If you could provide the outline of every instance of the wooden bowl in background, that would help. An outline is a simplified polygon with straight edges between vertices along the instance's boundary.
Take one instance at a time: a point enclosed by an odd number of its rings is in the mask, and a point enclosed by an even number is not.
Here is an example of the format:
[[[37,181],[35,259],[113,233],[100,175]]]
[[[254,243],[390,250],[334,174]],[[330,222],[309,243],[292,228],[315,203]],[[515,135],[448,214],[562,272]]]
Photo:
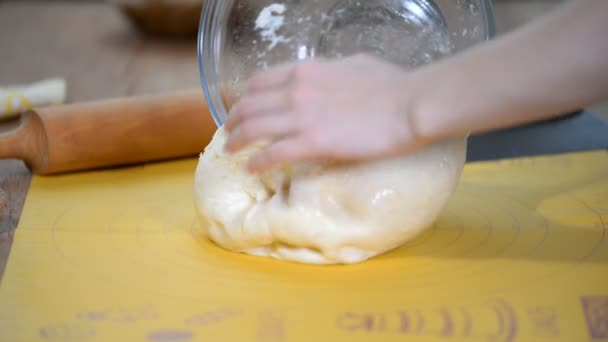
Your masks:
[[[198,32],[200,17],[202,9],[205,0],[109,0],[109,2],[117,6],[134,25],[141,31],[147,34],[155,35],[188,37],[196,37]]]

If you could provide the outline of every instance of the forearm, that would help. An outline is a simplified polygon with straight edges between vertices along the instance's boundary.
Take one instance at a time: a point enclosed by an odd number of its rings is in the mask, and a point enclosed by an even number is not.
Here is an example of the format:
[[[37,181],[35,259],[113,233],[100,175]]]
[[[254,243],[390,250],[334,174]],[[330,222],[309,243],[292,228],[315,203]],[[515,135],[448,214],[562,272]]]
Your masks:
[[[554,13],[523,29],[512,33],[415,72],[408,77],[409,89],[416,88],[412,121],[419,136],[431,139],[488,131],[543,119],[584,107],[608,96],[608,0],[579,0],[568,3]]]

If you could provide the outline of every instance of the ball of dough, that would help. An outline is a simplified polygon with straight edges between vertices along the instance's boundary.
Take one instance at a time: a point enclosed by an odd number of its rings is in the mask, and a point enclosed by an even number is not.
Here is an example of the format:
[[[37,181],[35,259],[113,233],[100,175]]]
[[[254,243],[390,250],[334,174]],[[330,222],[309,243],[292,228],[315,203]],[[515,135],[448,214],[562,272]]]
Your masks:
[[[343,165],[312,163],[275,170],[259,176],[248,173],[246,169],[247,158],[260,149],[261,145],[253,146],[236,154],[223,152],[226,137],[221,127],[200,157],[195,176],[195,202],[201,224],[212,241],[228,250],[288,261],[311,264],[349,264],[361,262],[400,246],[431,225],[443,209],[457,185],[466,158],[466,139],[456,139],[436,144],[416,153],[384,160]]]

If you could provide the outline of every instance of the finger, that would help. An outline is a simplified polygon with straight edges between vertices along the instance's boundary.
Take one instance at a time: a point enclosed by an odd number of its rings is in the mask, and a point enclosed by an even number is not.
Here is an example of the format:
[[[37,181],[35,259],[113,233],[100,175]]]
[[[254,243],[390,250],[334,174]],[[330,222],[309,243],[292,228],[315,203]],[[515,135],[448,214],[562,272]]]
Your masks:
[[[242,118],[236,115],[236,111],[238,104],[238,103],[234,105],[233,109],[229,114],[227,120],[225,121],[223,126],[226,132],[226,133],[230,133],[242,122]]]
[[[290,115],[282,114],[274,114],[244,121],[230,135],[225,145],[226,150],[233,153],[258,140],[267,140],[284,139],[296,132],[296,128]]]
[[[243,121],[258,116],[263,116],[272,113],[284,112],[288,110],[289,101],[288,100],[288,94],[286,90],[280,90],[278,91],[270,91],[254,95],[245,95],[236,105],[225,125],[227,131],[230,132],[239,124]]]
[[[291,77],[293,66],[293,64],[285,64],[268,69],[268,70],[256,73],[249,79],[248,86],[248,90],[251,92],[257,92],[282,87],[288,83]]]
[[[293,137],[281,140],[272,144],[256,155],[250,158],[248,165],[249,172],[256,173],[265,172],[284,164],[318,159],[320,156],[301,139]]]

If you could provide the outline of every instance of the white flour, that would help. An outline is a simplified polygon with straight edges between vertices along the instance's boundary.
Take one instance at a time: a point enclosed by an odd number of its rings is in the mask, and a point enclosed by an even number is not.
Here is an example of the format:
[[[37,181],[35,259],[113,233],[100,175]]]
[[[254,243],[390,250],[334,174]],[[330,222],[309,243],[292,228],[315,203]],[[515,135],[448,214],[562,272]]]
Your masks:
[[[282,14],[286,11],[286,7],[284,4],[274,3],[264,8],[260,13],[256,20],[256,29],[261,30],[262,39],[271,43],[268,49],[273,49],[279,42],[287,42],[290,40],[276,33],[282,26],[285,20]]]

